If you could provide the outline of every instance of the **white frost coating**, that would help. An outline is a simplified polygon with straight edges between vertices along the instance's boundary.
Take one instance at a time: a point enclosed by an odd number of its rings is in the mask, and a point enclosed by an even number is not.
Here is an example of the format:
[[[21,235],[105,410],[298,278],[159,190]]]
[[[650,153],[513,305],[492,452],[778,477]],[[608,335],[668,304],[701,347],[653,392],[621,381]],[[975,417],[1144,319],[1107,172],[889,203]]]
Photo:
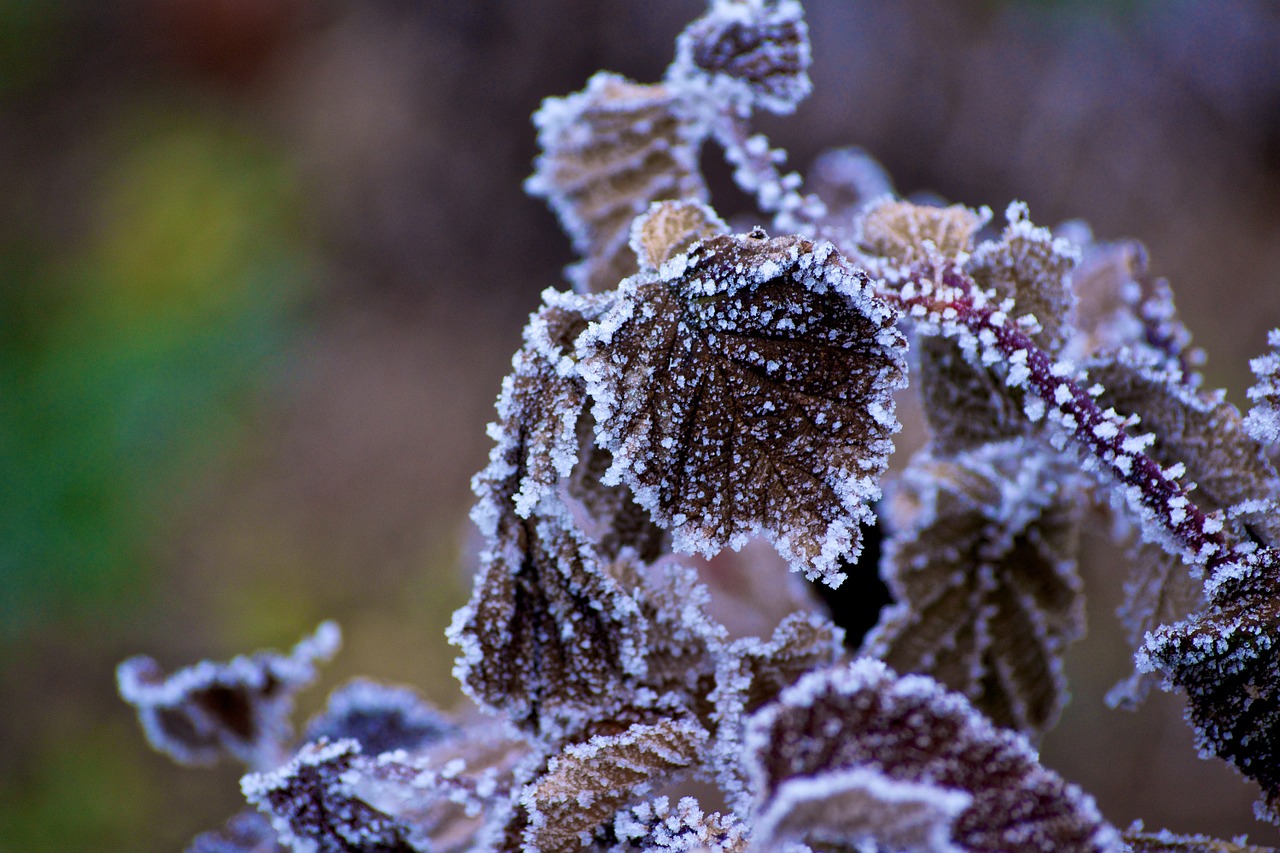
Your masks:
[[[1268,343],[1273,352],[1250,360],[1250,366],[1258,381],[1247,392],[1249,398],[1254,404],[1245,418],[1244,425],[1250,436],[1263,445],[1272,446],[1280,445],[1280,329],[1274,329],[1268,335]]]
[[[801,840],[812,832],[812,838],[837,838],[861,846],[870,842],[888,850],[910,850],[922,853],[964,853],[964,849],[951,842],[951,827],[956,818],[969,806],[973,798],[969,793],[932,784],[892,779],[873,766],[862,766],[814,777],[799,777],[785,780],[770,799],[767,807],[755,820],[753,839],[756,849],[767,849],[790,836]]]

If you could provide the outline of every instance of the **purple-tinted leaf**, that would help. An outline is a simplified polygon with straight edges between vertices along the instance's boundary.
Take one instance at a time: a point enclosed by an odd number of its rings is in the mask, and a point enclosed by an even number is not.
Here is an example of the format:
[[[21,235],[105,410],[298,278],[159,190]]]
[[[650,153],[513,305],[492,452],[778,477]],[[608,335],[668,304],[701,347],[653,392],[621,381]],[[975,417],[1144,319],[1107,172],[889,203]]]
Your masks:
[[[659,797],[619,812],[613,823],[611,842],[604,849],[609,853],[692,853],[697,850],[706,853],[738,853],[748,847],[742,824],[731,815],[704,812],[695,799],[686,796],[673,806],[668,797]]]
[[[1245,426],[1251,436],[1260,443],[1269,446],[1280,446],[1280,329],[1275,329],[1268,334],[1268,344],[1272,350],[1269,354],[1250,360],[1250,366],[1258,381],[1247,393],[1254,405],[1246,417]]]
[[[310,722],[305,733],[306,741],[353,739],[360,743],[363,754],[375,755],[397,749],[416,750],[435,742],[458,735],[458,727],[442,713],[433,708],[411,688],[380,684],[363,678],[352,681],[331,694],[325,711]]]
[[[1262,847],[1248,844],[1242,840],[1228,841],[1217,839],[1202,835],[1178,835],[1166,830],[1154,833],[1144,832],[1139,824],[1136,828],[1131,828],[1123,833],[1123,840],[1128,845],[1127,853],[1276,853],[1276,849],[1271,847]]]
[[[840,582],[839,559],[859,551],[859,525],[873,518],[867,503],[878,496],[878,481],[898,427],[891,392],[902,384],[904,344],[891,311],[873,295],[864,277],[850,270],[831,246],[792,237],[772,239],[760,232],[702,240],[682,264],[667,263],[660,273],[628,280],[611,308],[579,338],[580,368],[593,401],[599,442],[615,456],[610,475],[626,482],[656,521],[671,527],[676,549],[710,555],[726,545],[739,548],[752,534],[764,533],[796,567],[834,586]]]
[[[294,694],[311,683],[316,676],[316,662],[330,659],[340,646],[340,632],[334,623],[323,623],[312,636],[301,641],[288,656],[268,651],[222,663],[205,661],[165,676],[158,664],[148,657],[135,657],[121,664],[117,672],[119,691],[124,700],[135,707],[150,743],[182,764],[208,765],[229,754],[254,769],[273,767],[287,755],[286,746],[293,734],[289,720]]]
[[[279,843],[277,834],[267,817],[258,811],[249,810],[240,813],[229,820],[222,828],[202,834],[192,841],[184,853],[285,853],[288,849]]]
[[[896,850],[910,814],[924,818],[916,826],[931,843],[945,827],[950,846],[963,851],[1112,851],[1120,849],[1118,834],[1100,817],[1092,799],[1039,764],[1035,753],[1019,734],[995,728],[963,698],[923,676],[899,677],[877,660],[861,659],[849,665],[808,674],[750,720],[746,738],[760,815],[768,816],[772,826],[787,827],[787,835],[824,840],[835,836],[849,843],[874,840]],[[854,822],[857,811],[827,810],[846,795],[869,817],[863,825]],[[815,819],[805,827],[797,824],[788,816],[801,809]],[[884,810],[870,807],[878,799]]]

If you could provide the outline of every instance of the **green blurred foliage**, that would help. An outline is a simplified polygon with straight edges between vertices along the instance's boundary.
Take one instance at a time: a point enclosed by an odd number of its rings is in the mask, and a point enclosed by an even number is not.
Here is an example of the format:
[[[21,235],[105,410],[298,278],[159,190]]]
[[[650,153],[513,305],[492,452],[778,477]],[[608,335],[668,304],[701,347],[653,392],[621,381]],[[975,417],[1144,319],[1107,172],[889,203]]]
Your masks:
[[[0,637],[15,637],[28,623],[110,605],[143,589],[146,535],[157,530],[187,488],[233,439],[248,392],[287,340],[290,316],[307,280],[304,255],[300,252],[290,175],[283,159],[261,143],[207,120],[153,111],[118,132],[125,142],[106,145],[99,183],[89,190],[94,218],[82,245],[41,245],[31,238],[0,244],[0,468]]]
[[[59,53],[60,39],[68,20],[65,0],[0,0],[0,98],[19,92],[39,82],[54,66]]]

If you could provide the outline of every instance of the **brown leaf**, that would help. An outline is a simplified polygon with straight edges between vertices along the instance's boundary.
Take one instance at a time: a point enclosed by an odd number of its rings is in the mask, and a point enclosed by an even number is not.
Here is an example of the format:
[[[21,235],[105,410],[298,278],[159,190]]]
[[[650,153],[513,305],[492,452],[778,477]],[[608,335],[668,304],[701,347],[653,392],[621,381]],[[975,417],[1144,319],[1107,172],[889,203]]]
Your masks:
[[[1031,337],[1040,347],[1051,353],[1058,352],[1070,331],[1069,321],[1074,300],[1069,276],[1079,260],[1078,251],[1062,238],[1055,238],[1047,229],[1033,226],[1028,219],[1025,205],[1013,203],[1006,214],[1008,224],[999,241],[986,241],[975,249],[965,269],[980,286],[994,289],[999,297],[1011,297],[1016,301],[1011,317],[1033,314],[1042,328]]]
[[[907,201],[886,199],[867,211],[862,219],[860,245],[863,250],[873,255],[884,257],[901,264],[908,264],[936,258],[953,260],[962,253],[967,253],[972,249],[974,236],[985,220],[982,215],[961,205],[942,207],[915,204]]]
[[[619,734],[593,737],[584,743],[569,746],[549,763],[547,772],[525,787],[522,802],[530,818],[524,837],[526,848],[551,853],[576,853],[596,830],[611,822],[618,810],[654,784],[680,774],[698,763],[707,734],[698,724],[687,720],[668,719],[635,724]]]
[[[693,797],[685,797],[673,806],[668,797],[659,797],[621,811],[614,820],[608,853],[650,853],[696,851],[708,853],[740,853],[747,848],[747,838],[742,824],[732,815],[723,815],[718,812],[705,813]]]
[[[637,218],[632,227],[631,244],[642,270],[655,271],[672,258],[685,253],[696,241],[728,232],[728,227],[710,207],[697,201],[656,201],[645,214]]]
[[[1033,735],[1041,734],[1054,723],[1066,699],[1062,660],[1066,647],[1084,632],[1083,600],[1075,560],[1082,494],[1070,471],[1058,459],[1031,442],[1013,441],[941,458],[924,453],[913,459],[889,505],[892,535],[886,547],[883,573],[897,603],[883,611],[880,624],[868,635],[863,648],[900,671],[926,674],[961,692],[996,723]]]
[[[947,692],[925,676],[898,676],[878,661],[864,659],[807,675],[749,721],[746,739],[758,801],[757,812],[782,834],[822,840],[837,838],[849,843],[875,841],[895,850],[909,832],[934,844],[941,836],[963,851],[1009,851],[1116,850],[1118,834],[1103,821],[1091,799],[1038,763],[1035,753],[1021,736],[994,727],[957,694]],[[802,824],[791,815],[809,814],[815,822]],[[757,844],[775,843],[785,839],[755,838]],[[841,802],[861,811],[841,811]]]
[[[926,337],[918,341],[920,365],[917,373],[924,413],[929,427],[931,444],[939,454],[951,454],[975,448],[990,442],[1001,441],[1027,434],[1032,426],[1023,412],[1021,401],[1025,396],[1022,389],[1011,388],[989,368],[971,364],[964,356],[955,341],[939,337]]]
[[[316,679],[316,663],[331,658],[340,645],[340,633],[335,623],[323,623],[313,635],[299,642],[288,656],[268,651],[222,663],[205,661],[165,676],[154,659],[138,656],[120,664],[116,674],[121,697],[135,708],[151,745],[181,764],[209,765],[229,755],[256,769],[273,767],[287,756],[287,745],[293,734],[289,719],[295,694]]]
[[[632,221],[655,201],[666,199],[705,200],[707,193],[697,164],[698,150],[706,131],[679,117],[679,99],[667,85],[641,85],[614,74],[600,72],[593,76],[584,90],[565,98],[548,98],[534,116],[541,151],[532,177],[525,183],[528,193],[547,199],[584,260],[568,272],[576,287],[581,292],[609,290],[637,270],[636,256],[628,244]]]
[[[1128,846],[1129,853],[1277,853],[1275,848],[1251,845],[1240,842],[1219,840],[1202,835],[1182,836],[1165,831],[1158,833],[1147,833],[1137,829],[1130,829],[1123,833],[1122,838]]]
[[[793,237],[770,239],[755,233],[704,239],[683,263],[626,282],[616,303],[578,339],[581,371],[593,400],[599,441],[615,458],[607,478],[622,478],[658,522],[670,527],[677,550],[713,554],[724,546],[739,547],[753,534],[764,533],[794,566],[835,586],[839,581],[838,558],[858,553],[861,524],[873,517],[866,504],[878,495],[877,481],[892,448],[889,436],[898,430],[891,393],[903,382],[903,339],[894,327],[895,313],[875,297],[863,276],[850,270],[831,246]]]

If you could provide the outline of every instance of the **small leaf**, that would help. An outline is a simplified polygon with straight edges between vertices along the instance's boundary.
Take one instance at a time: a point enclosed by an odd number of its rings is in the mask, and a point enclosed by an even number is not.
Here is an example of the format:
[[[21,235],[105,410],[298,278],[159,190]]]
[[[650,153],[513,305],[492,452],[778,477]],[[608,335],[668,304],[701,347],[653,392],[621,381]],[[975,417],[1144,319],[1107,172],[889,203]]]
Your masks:
[[[807,28],[800,3],[790,0],[712,0],[707,13],[689,25],[677,40],[676,58],[668,72],[668,80],[681,86],[700,85],[711,88],[717,101],[750,108],[757,106],[778,114],[790,113],[811,92],[811,83],[807,73],[811,59]]]
[[[279,844],[277,834],[266,816],[255,810],[246,810],[231,818],[222,828],[202,834],[192,841],[184,853],[287,853],[288,848]]]
[[[628,244],[633,218],[647,210],[651,202],[667,199],[706,200],[707,192],[698,168],[698,150],[707,130],[681,117],[679,97],[666,85],[640,85],[615,74],[598,72],[582,91],[563,98],[548,98],[534,116],[541,153],[537,159],[534,174],[525,184],[527,193],[547,200],[584,260],[568,272],[578,292],[599,292],[612,289],[637,270],[636,256]]]
[[[728,233],[728,227],[710,207],[697,201],[656,201],[645,214],[636,218],[631,231],[631,246],[637,257],[640,268],[647,272],[657,271],[662,265],[676,256],[685,254],[697,240]]]
[[[1187,836],[1177,835],[1166,830],[1156,833],[1145,833],[1140,826],[1124,831],[1122,838],[1128,846],[1127,853],[1277,853],[1275,848],[1250,845],[1238,840],[1229,842],[1202,835]]]
[[[366,853],[413,853],[414,849],[407,841],[408,828],[353,795],[346,776],[362,762],[359,745],[352,739],[333,743],[323,742],[304,746],[289,764],[275,771],[244,776],[241,786],[246,798],[272,819],[272,824],[282,841],[300,850],[312,850],[318,853],[349,853],[356,850]]]
[[[860,248],[869,254],[886,258],[901,264],[910,264],[926,260],[954,260],[961,254],[967,255],[972,249],[974,235],[986,221],[986,217],[961,205],[942,207],[915,204],[910,202],[887,198],[867,210],[861,221]]]
[[[573,853],[587,845],[596,830],[610,823],[616,812],[636,796],[696,765],[708,733],[694,722],[669,719],[646,724],[638,722],[617,735],[597,735],[584,743],[569,746],[549,763],[547,772],[526,787],[521,800],[530,818],[523,838],[528,849],[554,853]]]
[[[677,550],[713,554],[723,546],[740,547],[752,534],[764,533],[795,567],[834,586],[839,583],[838,560],[859,551],[859,525],[873,518],[867,503],[879,496],[877,483],[898,428],[891,393],[903,383],[903,339],[894,327],[895,313],[874,296],[864,277],[848,268],[831,246],[792,237],[769,239],[760,233],[704,239],[682,265],[666,265],[660,273],[628,280],[611,308],[578,339],[581,372],[593,400],[599,443],[614,455],[614,464],[605,479],[623,479],[656,521],[670,527]]]
[[[228,663],[204,662],[179,670],[166,677],[154,659],[139,656],[121,663],[116,674],[121,697],[134,707],[152,746],[182,764],[206,766],[230,754],[252,768],[272,767],[285,757],[292,730],[289,720],[294,694],[311,683],[316,675],[316,662],[332,658],[340,644],[340,632],[335,624],[326,622],[311,636],[299,642],[288,656],[264,651],[249,657],[238,657]]]
[[[1054,724],[1067,698],[1062,662],[1066,647],[1084,633],[1083,601],[1075,561],[1082,494],[1068,467],[1036,445],[1022,440],[989,445],[952,457],[935,457],[926,452],[913,459],[889,505],[892,536],[886,544],[883,573],[897,603],[882,612],[881,622],[864,641],[864,650],[903,672],[926,674],[959,691],[997,723],[1035,736]]]
[[[1070,275],[1080,258],[1079,250],[1063,238],[1055,238],[1047,229],[1034,226],[1027,218],[1026,205],[1015,202],[1009,206],[1006,216],[1008,223],[999,241],[986,241],[975,249],[965,269],[981,287],[994,289],[999,297],[1012,297],[1015,301],[1014,316],[1034,315],[1042,329],[1031,336],[1033,340],[1049,353],[1057,353],[1070,333],[1069,319],[1074,299],[1070,284]]]
[[[308,742],[324,738],[333,741],[349,738],[357,741],[365,754],[376,755],[398,749],[415,750],[458,734],[458,727],[440,712],[433,708],[412,689],[380,684],[363,678],[354,680],[330,694],[325,711],[309,723],[304,736]]]
[[[923,409],[930,431],[930,443],[939,454],[952,454],[976,448],[982,445],[1027,435],[1031,427],[1024,413],[1025,394],[1019,389],[1011,388],[988,367],[972,364],[964,356],[955,341],[938,337],[925,337],[919,341],[920,367],[918,371]]]
[[[962,698],[923,676],[899,677],[877,660],[862,660],[809,674],[749,720],[746,742],[757,798],[757,815],[768,816],[770,826],[810,839],[838,839],[849,845],[869,840],[896,850],[907,832],[934,848],[973,851],[1119,850],[1119,836],[1102,819],[1090,798],[1039,764],[1036,755],[1021,735],[995,728]],[[808,814],[814,821],[801,826],[799,815]],[[773,839],[755,838],[757,844],[769,844]]]

